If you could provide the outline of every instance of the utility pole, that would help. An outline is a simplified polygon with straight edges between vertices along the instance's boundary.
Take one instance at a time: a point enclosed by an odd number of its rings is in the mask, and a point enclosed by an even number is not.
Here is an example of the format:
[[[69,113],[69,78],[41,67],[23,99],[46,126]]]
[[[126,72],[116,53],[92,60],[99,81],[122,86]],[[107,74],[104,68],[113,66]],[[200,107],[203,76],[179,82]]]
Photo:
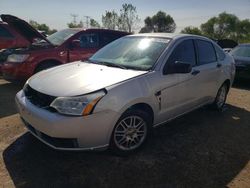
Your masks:
[[[86,25],[88,29],[89,27],[89,21],[91,17],[89,16],[83,16],[86,20]]]
[[[78,16],[77,14],[71,14],[71,16],[73,19],[73,24],[76,25],[77,24],[76,19]]]

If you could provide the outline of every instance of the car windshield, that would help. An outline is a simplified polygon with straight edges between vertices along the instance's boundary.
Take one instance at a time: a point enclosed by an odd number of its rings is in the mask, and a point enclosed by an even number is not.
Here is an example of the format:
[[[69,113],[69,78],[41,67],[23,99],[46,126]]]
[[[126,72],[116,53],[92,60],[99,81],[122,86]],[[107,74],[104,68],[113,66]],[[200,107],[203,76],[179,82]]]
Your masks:
[[[231,55],[235,56],[246,57],[250,57],[250,46],[239,46],[235,48],[231,51]]]
[[[170,40],[166,38],[146,37],[124,37],[109,44],[100,50],[96,53],[89,59],[91,62],[103,64],[108,66],[112,66],[122,68],[141,70],[149,70],[153,66],[164,50],[168,44]]]
[[[69,29],[64,29],[66,30],[62,30],[55,33],[47,37],[47,38],[52,44],[57,45],[57,46],[62,44],[65,41],[79,31],[75,30]]]

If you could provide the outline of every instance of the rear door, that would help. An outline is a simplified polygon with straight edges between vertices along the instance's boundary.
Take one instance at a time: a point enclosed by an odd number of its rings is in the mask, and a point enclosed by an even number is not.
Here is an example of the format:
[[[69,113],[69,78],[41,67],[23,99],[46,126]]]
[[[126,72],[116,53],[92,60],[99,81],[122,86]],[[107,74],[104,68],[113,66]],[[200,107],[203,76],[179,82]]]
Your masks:
[[[218,62],[216,52],[214,48],[214,46],[210,41],[197,39],[196,38],[195,42],[197,54],[197,62],[198,66],[196,68],[197,71],[199,71],[199,75],[197,75],[198,81],[196,84],[197,86],[197,92],[199,92],[201,96],[200,101],[198,102],[202,103],[209,102],[207,101],[213,100],[218,88],[220,78],[221,64]]]

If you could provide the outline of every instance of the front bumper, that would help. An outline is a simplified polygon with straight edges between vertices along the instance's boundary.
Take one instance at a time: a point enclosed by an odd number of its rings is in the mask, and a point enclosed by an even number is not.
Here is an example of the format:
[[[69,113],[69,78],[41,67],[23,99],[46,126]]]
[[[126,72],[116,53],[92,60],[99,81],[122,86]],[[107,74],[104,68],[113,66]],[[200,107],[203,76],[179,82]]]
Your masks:
[[[53,112],[43,109],[39,108],[31,103],[29,101],[24,95],[22,90],[16,94],[16,102],[19,113],[29,131],[36,137],[43,142],[51,147],[55,149],[62,150],[85,150],[104,149],[108,147],[113,128],[116,122],[119,117],[119,114],[113,111],[105,111],[97,113],[87,116],[66,116]]]

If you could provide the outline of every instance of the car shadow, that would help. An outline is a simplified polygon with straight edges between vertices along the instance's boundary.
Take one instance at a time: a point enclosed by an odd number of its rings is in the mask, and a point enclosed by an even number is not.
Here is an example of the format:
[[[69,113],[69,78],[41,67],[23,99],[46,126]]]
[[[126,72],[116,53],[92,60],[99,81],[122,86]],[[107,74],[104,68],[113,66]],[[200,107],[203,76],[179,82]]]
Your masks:
[[[240,89],[250,90],[250,80],[249,79],[237,78],[234,80],[233,87]]]
[[[152,135],[141,150],[126,157],[119,157],[112,154],[108,151],[102,152],[68,152],[56,151],[48,147],[36,139],[29,133],[24,134],[7,148],[3,151],[3,156],[6,167],[16,187],[209,187],[226,187],[241,171],[248,162],[250,158],[250,128],[249,124],[250,118],[250,112],[234,106],[228,105],[223,113],[213,111],[207,108],[202,108],[173,121],[164,126],[159,127],[153,130]]]
[[[15,97],[16,93],[24,86],[21,84],[17,84],[6,82],[7,83],[0,84],[0,118],[15,114],[16,113],[17,113],[15,102]]]

